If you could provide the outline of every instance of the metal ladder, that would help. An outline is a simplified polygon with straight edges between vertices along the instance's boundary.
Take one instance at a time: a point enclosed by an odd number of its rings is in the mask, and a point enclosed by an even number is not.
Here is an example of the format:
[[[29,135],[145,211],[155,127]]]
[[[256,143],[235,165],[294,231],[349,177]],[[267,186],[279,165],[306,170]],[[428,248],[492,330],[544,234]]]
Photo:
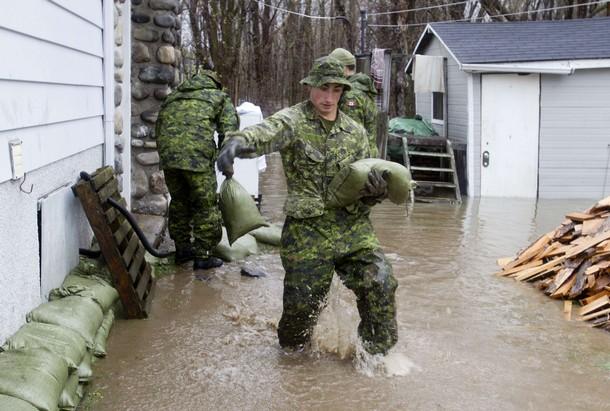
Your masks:
[[[437,137],[408,137],[402,136],[403,156],[405,165],[411,172],[413,180],[417,183],[418,187],[415,191],[414,196],[415,201],[426,202],[442,202],[461,203],[461,195],[453,148],[450,140]]]

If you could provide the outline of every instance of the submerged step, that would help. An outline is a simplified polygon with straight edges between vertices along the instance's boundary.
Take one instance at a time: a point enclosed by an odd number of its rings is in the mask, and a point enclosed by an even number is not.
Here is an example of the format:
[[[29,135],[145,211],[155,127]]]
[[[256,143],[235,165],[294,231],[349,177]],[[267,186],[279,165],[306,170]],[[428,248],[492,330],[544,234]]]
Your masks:
[[[450,158],[451,156],[450,154],[444,153],[425,152],[421,151],[408,151],[408,154],[411,155],[422,156],[433,157],[446,158]]]
[[[449,172],[453,173],[454,171],[453,169],[449,168],[445,168],[427,167],[411,166],[410,168],[411,170],[420,171],[428,171],[445,172]]]
[[[431,186],[438,187],[455,188],[456,186],[455,184],[447,182],[429,181],[424,181],[416,180],[417,185],[420,186]]]

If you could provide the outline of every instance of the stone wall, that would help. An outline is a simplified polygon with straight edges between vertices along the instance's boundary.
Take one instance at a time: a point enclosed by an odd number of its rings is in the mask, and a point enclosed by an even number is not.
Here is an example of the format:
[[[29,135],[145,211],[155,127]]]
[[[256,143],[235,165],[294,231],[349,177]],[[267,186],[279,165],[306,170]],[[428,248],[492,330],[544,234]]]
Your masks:
[[[131,108],[132,194],[132,212],[144,214],[165,215],[167,211],[169,198],[162,171],[159,170],[159,156],[157,152],[154,129],[160,104],[163,100],[180,81],[181,54],[177,47],[180,22],[178,15],[179,0],[131,0],[132,8],[131,20],[132,24]]]
[[[125,71],[130,66],[125,64],[125,57],[124,52],[126,35],[130,35],[124,31],[129,28],[126,28],[123,22],[123,18],[124,14],[129,12],[129,4],[125,4],[126,0],[114,0],[114,39],[115,43],[114,50],[114,103],[115,107],[114,120],[114,129],[115,137],[114,141],[115,149],[115,162],[114,166],[119,184],[119,189],[123,192],[129,190],[124,190],[130,181],[124,181],[124,174],[129,164],[129,159],[124,157],[129,155],[129,150],[125,150],[124,115],[125,107],[129,107],[129,102],[123,99],[125,78],[127,77]]]

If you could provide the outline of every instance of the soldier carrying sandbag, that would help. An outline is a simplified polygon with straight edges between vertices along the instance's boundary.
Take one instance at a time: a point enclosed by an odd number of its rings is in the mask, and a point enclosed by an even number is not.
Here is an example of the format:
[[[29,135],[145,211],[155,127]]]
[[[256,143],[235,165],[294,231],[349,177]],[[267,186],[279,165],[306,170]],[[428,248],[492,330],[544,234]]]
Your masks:
[[[338,110],[338,103],[344,91],[352,87],[343,72],[343,65],[334,58],[324,57],[315,61],[309,75],[300,82],[309,86],[309,100],[282,110],[260,123],[237,132],[228,133],[217,162],[219,170],[228,177],[232,175],[234,158],[280,152],[287,181],[288,196],[284,209],[286,216],[281,242],[281,259],[285,272],[282,316],[278,328],[279,343],[283,347],[301,349],[309,340],[335,271],[346,286],[356,294],[361,321],[358,330],[365,349],[372,354],[385,353],[397,342],[397,329],[395,303],[396,281],[369,219],[370,207],[387,196],[387,184],[379,173],[371,172],[363,193],[364,197],[348,207],[331,208],[326,204],[328,185],[340,169],[356,161],[371,156],[371,149],[365,129],[344,113]]]

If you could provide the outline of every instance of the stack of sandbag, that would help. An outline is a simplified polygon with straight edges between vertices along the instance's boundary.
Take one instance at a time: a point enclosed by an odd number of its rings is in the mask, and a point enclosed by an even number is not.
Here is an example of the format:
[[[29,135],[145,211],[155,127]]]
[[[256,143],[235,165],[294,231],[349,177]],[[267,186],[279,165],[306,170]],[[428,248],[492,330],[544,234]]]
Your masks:
[[[221,242],[214,248],[212,254],[228,262],[242,260],[248,256],[259,253],[260,245],[276,246],[280,246],[280,242],[282,227],[275,225],[270,225],[257,228],[239,237],[231,244],[228,238],[227,229],[223,226],[223,234]]]
[[[0,382],[0,410],[8,409],[75,410],[83,395],[83,387],[92,377],[92,359],[106,355],[106,341],[114,319],[114,308],[118,302],[118,293],[106,280],[95,275],[95,271],[85,265],[89,262],[85,260],[67,276],[61,287],[51,291],[49,302],[42,304],[26,315],[27,322],[0,347]]]

